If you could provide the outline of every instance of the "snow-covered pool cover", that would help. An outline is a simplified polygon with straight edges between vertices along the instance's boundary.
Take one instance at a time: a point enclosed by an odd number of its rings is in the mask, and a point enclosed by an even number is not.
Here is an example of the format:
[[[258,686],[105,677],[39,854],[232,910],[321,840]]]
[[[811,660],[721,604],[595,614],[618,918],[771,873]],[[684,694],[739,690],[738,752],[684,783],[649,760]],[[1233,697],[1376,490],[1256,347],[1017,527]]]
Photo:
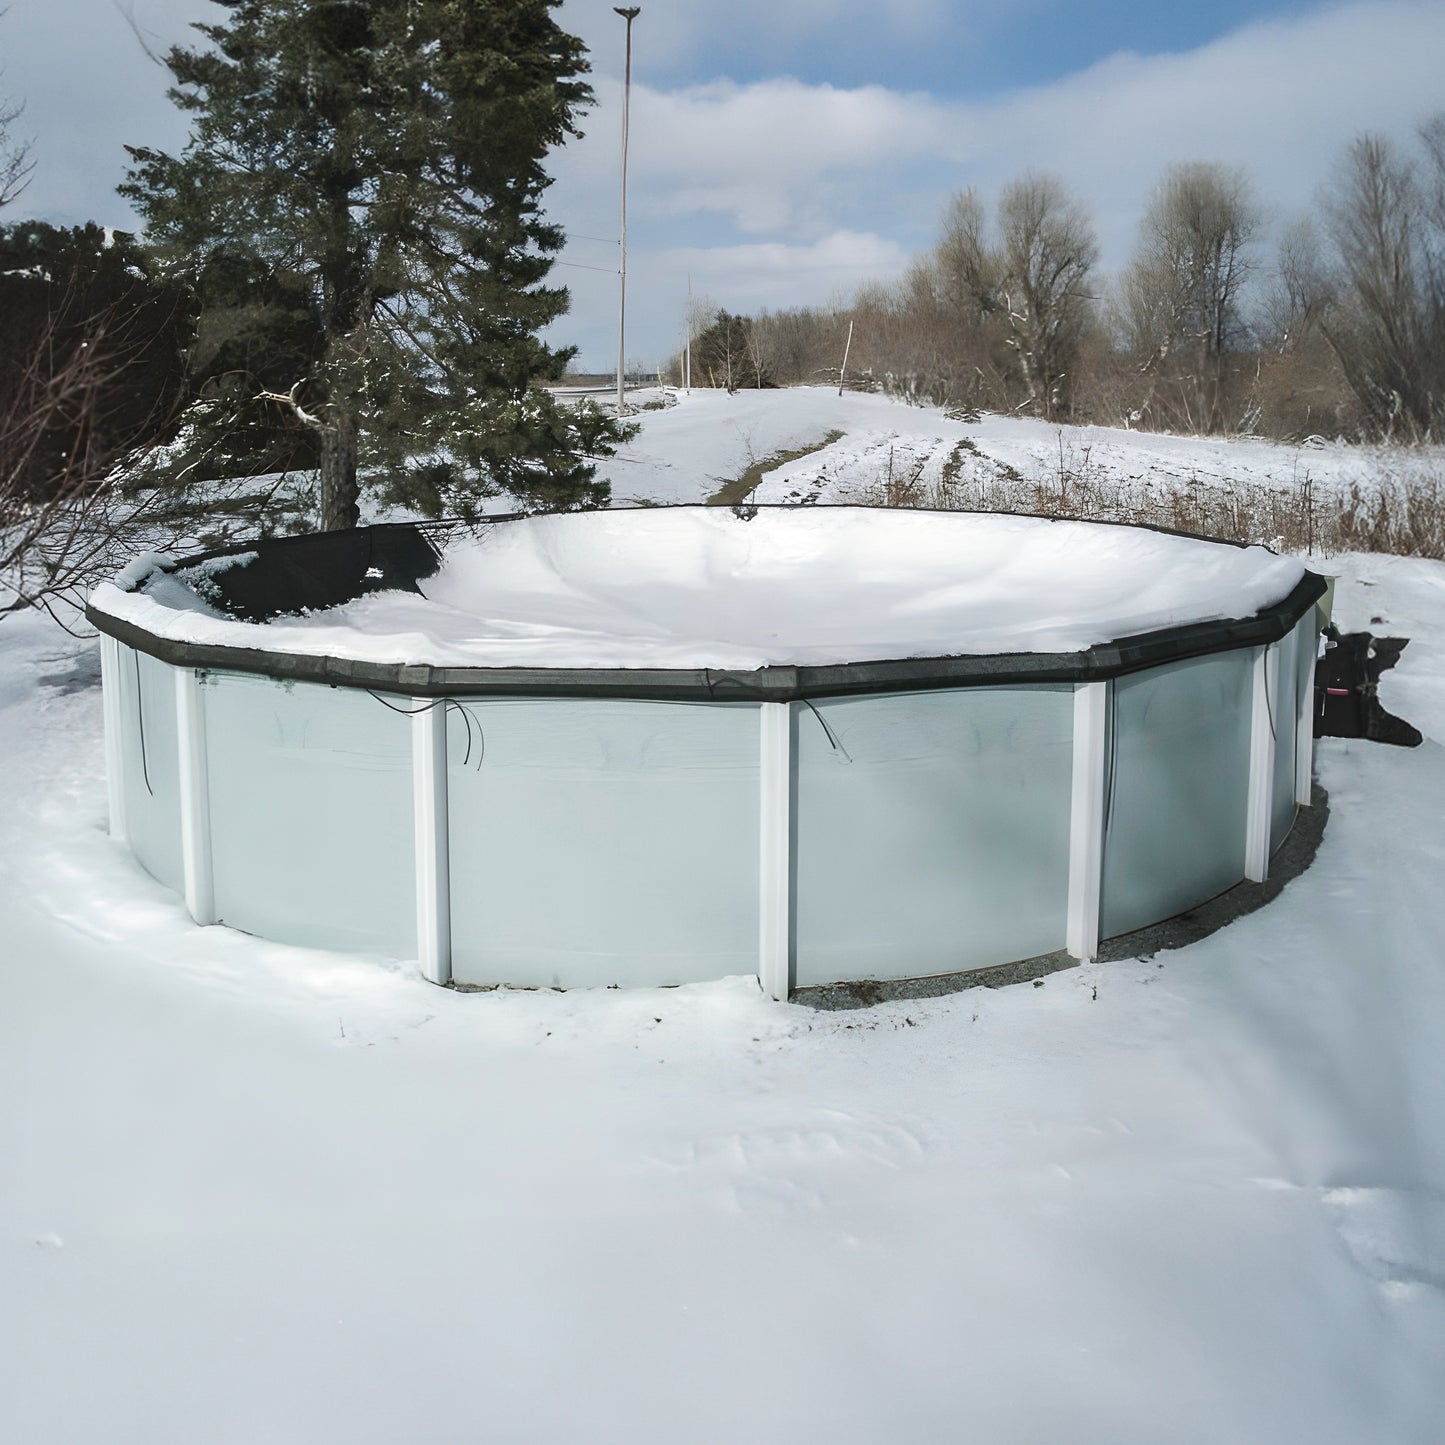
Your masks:
[[[500,524],[450,547],[440,572],[422,584],[425,594],[378,592],[328,610],[255,624],[221,617],[175,578],[154,575],[135,592],[104,584],[92,599],[97,609],[171,640],[393,664],[488,667],[732,669],[1019,652],[1071,652],[1131,635],[1192,622],[1245,618],[1285,598],[1305,575],[1301,563],[1259,547],[1241,548],[1124,527],[969,513],[939,513],[842,507],[760,511],[748,521],[726,508],[683,507],[550,515]]]

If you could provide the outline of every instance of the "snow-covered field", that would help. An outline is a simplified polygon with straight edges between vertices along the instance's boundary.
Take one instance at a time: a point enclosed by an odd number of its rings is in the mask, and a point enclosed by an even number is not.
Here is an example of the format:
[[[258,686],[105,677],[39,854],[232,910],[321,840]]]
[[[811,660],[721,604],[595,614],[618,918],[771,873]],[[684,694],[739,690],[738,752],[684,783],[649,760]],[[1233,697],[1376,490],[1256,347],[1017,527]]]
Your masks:
[[[1442,1438],[1445,1387],[1445,564],[1355,555],[1332,560],[1340,621],[1413,638],[1381,697],[1426,734],[1418,750],[1327,739],[1317,756],[1332,815],[1317,861],[1271,905],[1185,951],[1054,974],[1041,983],[834,1014],[766,1003],[747,978],[672,991],[456,994],[427,986],[412,966],[283,947],[189,922],[180,903],[106,837],[95,648],[30,617],[0,625],[0,1441],[45,1445],[463,1442],[1074,1442],[1078,1445],[1430,1445]],[[821,392],[789,400],[699,397],[649,417],[628,455],[653,497],[692,501],[755,456],[851,425]],[[839,403],[864,431],[944,430],[946,418],[854,396]],[[1202,469],[1216,445],[1139,437],[1138,467],[1163,447]],[[975,435],[1019,427],[985,418]]]
[[[782,501],[804,497],[837,501],[923,463],[925,480],[937,476],[960,441],[970,444],[962,460],[965,478],[987,479],[1009,467],[1028,480],[1050,481],[1063,472],[1074,478],[1107,477],[1125,485],[1149,479],[1159,488],[1248,486],[1295,490],[1309,481],[1320,497],[1344,493],[1354,483],[1366,490],[1384,474],[1405,483],[1445,472],[1445,448],[1373,448],[1318,440],[1300,446],[1263,440],[1181,437],[1103,427],[1060,426],[1035,420],[985,414],[975,421],[886,397],[815,387],[738,393],[696,390],[665,411],[645,413],[642,435],[598,471],[611,482],[616,501],[688,502],[703,499],[753,464],[777,454],[816,444],[835,431],[844,433],[835,442],[770,472],[756,493],[756,501]]]

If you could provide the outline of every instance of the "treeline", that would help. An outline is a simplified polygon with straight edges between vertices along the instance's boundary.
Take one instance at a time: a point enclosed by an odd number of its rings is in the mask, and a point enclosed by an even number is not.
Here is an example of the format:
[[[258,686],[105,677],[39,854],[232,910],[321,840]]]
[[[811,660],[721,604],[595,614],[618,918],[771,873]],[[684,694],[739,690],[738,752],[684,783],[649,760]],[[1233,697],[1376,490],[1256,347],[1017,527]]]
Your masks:
[[[1301,437],[1312,434],[1415,440],[1445,437],[1445,114],[1426,122],[1406,146],[1375,135],[1362,135],[1341,158],[1313,213],[1291,223],[1266,247],[1264,210],[1245,170],[1207,163],[1179,164],[1166,171],[1147,204],[1134,253],[1121,274],[1101,274],[1096,232],[1088,212],[1059,179],[1030,173],[1004,188],[991,212],[971,189],[950,200],[936,244],[895,284],[866,286],[848,307],[795,309],[749,316],[713,312],[693,327],[691,383],[734,388],[838,380],[849,321],[853,326],[847,381],[942,405],[1159,430]]]

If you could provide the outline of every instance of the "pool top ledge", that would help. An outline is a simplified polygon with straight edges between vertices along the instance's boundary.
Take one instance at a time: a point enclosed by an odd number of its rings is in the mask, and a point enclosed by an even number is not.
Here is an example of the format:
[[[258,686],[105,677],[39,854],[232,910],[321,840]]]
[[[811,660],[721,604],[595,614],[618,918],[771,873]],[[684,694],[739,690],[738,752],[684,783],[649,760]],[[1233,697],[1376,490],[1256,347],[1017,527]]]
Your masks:
[[[723,701],[772,700],[947,687],[1102,680],[1174,660],[1279,641],[1327,590],[1324,578],[1266,549],[1126,524],[847,506],[716,508],[692,506],[499,517],[472,529],[401,523],[251,542],[179,559],[144,556],[92,595],[86,615],[101,632],[170,664],[414,695],[607,696]]]

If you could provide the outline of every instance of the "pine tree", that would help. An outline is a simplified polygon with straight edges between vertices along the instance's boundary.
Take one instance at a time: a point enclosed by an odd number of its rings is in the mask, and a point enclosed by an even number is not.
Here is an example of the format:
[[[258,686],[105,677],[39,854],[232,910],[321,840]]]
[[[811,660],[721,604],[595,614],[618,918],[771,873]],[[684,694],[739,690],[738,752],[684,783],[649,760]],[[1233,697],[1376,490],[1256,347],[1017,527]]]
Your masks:
[[[555,25],[549,0],[216,0],[230,13],[223,24],[197,26],[210,47],[169,52],[173,101],[193,117],[191,138],[179,157],[133,147],[128,183],[121,188],[146,218],[148,235],[195,284],[203,306],[198,355],[212,379],[196,425],[217,425],[219,394],[278,411],[314,441],[320,474],[320,526],[328,530],[357,524],[358,480],[428,513],[476,514],[484,497],[504,490],[529,505],[587,506],[607,500],[590,459],[608,453],[623,433],[595,407],[563,408],[537,384],[560,376],[572,352],[550,349],[535,333],[566,310],[566,290],[544,283],[563,234],[540,213],[546,151],[577,132],[577,114],[591,99],[582,44]],[[297,315],[299,289],[313,323],[289,329],[294,375],[277,377],[275,352],[240,343],[274,325],[277,296]],[[265,359],[216,368],[217,346],[228,355]],[[297,356],[294,341],[310,332],[314,340]]]
[[[724,388],[730,393],[745,387],[772,385],[760,356],[755,365],[750,347],[752,325],[747,317],[720,309],[711,323],[696,339],[693,349],[700,375],[705,376],[709,386]]]

